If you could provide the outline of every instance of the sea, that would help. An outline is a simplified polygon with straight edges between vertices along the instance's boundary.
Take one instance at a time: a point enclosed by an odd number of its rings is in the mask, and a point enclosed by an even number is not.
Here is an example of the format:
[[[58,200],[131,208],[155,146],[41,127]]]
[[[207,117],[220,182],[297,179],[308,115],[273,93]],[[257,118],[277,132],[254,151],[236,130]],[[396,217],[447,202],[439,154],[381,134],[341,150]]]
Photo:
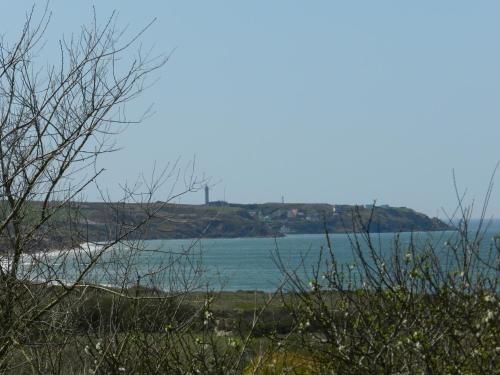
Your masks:
[[[23,256],[18,276],[31,282],[56,284],[89,283],[118,288],[144,287],[173,292],[188,291],[257,291],[272,292],[282,287],[286,289],[294,278],[307,285],[310,280],[319,279],[335,264],[339,271],[360,270],[360,252],[371,266],[375,264],[371,251],[378,257],[377,262],[390,267],[394,255],[417,257],[431,247],[441,268],[451,270],[458,269],[457,263],[462,261],[461,254],[454,255],[453,248],[477,249],[481,259],[473,264],[475,272],[486,272],[498,281],[500,262],[500,220],[492,219],[482,223],[476,220],[470,222],[467,242],[455,231],[384,233],[371,233],[369,238],[361,234],[289,234],[284,237],[270,238],[203,238],[199,239],[131,241],[112,246],[105,243],[86,243],[75,249],[52,251],[29,254]],[[3,255],[0,259],[0,265],[4,270],[10,268],[13,259]]]
[[[87,276],[87,281],[106,285],[130,287],[136,285],[174,291],[178,290],[273,291],[287,283],[287,276],[297,275],[304,283],[325,271],[332,264],[331,251],[339,267],[352,268],[357,267],[359,260],[355,255],[356,242],[366,253],[368,249],[365,237],[359,234],[331,234],[327,236],[323,234],[291,234],[284,237],[274,238],[227,238],[135,241],[109,250],[91,273]],[[374,233],[369,237],[373,247],[382,259],[387,258],[388,265],[395,251],[403,253],[408,251],[408,246],[412,242],[418,250],[433,247],[443,263],[450,262],[451,251],[450,247],[457,244],[458,236],[457,231],[439,231],[432,232]],[[481,243],[480,251],[484,261],[498,271],[498,265],[500,242],[494,238],[500,234],[500,220],[490,220],[480,229]],[[479,222],[473,220],[468,237],[474,240]],[[83,265],[79,264],[74,270],[81,270]]]

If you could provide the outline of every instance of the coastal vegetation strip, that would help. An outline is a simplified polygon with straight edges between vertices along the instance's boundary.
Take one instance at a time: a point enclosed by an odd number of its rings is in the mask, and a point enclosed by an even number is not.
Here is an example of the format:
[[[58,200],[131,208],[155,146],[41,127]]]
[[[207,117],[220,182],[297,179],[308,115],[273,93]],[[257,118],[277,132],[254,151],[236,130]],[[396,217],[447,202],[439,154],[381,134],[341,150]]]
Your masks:
[[[68,235],[71,231],[74,238],[75,228],[82,232],[82,240],[101,241],[120,234],[150,216],[146,226],[130,235],[136,238],[147,239],[163,239],[237,237],[272,237],[290,234],[308,234],[323,233],[325,229],[332,233],[345,233],[357,231],[366,231],[367,227],[372,232],[430,231],[449,230],[450,226],[436,218],[431,218],[426,215],[405,207],[343,205],[292,203],[238,204],[222,202],[212,202],[206,205],[167,204],[161,202],[145,204],[84,202],[86,203],[74,203],[62,210],[53,219],[60,229],[58,233],[52,232],[53,241],[59,244],[67,242]],[[36,215],[37,202],[32,202],[31,215]],[[353,221],[359,225],[353,226]]]

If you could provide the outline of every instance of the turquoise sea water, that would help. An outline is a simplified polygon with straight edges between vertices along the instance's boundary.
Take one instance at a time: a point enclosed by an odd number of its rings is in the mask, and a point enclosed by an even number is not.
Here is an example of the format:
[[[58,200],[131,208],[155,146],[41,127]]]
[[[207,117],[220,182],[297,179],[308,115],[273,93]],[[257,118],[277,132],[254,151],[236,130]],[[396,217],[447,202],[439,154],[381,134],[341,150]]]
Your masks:
[[[208,284],[210,289],[239,290],[253,290],[274,291],[283,279],[283,275],[278,266],[278,256],[289,271],[295,269],[307,281],[313,268],[317,268],[321,250],[326,248],[327,241],[324,234],[288,235],[282,238],[245,238],[223,239],[181,240],[160,240],[148,241],[138,244],[143,249],[139,251],[122,248],[104,257],[100,265],[92,275],[99,283],[114,285],[126,275],[130,286],[139,279],[141,285],[154,286],[166,289],[203,288]],[[399,249],[404,249],[412,238],[418,245],[432,244],[444,263],[447,253],[446,246],[457,238],[454,231],[440,232],[399,233]],[[341,234],[334,234],[329,236],[338,262],[347,266],[355,262],[352,247],[353,235]],[[396,247],[395,242],[396,234],[392,233],[372,234],[373,246],[384,256],[389,256]],[[481,248],[485,255],[493,247],[493,236],[500,233],[500,221],[494,221],[484,234]],[[319,268],[325,267],[326,262],[320,261]]]

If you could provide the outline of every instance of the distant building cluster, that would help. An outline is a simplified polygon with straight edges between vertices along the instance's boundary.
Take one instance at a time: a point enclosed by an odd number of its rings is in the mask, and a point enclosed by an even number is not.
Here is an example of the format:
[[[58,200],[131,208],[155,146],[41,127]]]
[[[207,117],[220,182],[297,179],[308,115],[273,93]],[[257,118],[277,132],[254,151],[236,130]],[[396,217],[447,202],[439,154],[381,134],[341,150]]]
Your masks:
[[[330,213],[323,210],[302,209],[298,207],[286,208],[281,208],[270,210],[269,208],[265,209],[261,209],[249,210],[248,212],[250,216],[255,217],[264,222],[270,222],[278,220],[299,220],[311,222],[319,222],[323,220],[323,216],[334,216],[342,212],[342,206],[338,205],[333,205]]]

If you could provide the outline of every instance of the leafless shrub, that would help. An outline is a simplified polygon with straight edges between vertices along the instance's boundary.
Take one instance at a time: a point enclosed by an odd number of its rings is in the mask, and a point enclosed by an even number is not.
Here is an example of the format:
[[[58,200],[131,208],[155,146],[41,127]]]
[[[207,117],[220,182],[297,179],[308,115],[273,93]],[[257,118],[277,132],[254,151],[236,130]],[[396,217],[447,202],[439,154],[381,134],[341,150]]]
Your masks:
[[[407,241],[400,235],[395,236],[390,247],[371,232],[371,222],[364,220],[357,212],[353,212],[353,226],[364,229],[349,235],[354,261],[350,264],[344,264],[337,258],[335,244],[326,232],[327,245],[313,270],[308,270],[309,281],[305,281],[303,268],[291,269],[281,260],[278,250],[275,259],[287,279],[290,292],[283,295],[283,301],[295,321],[294,342],[313,360],[320,373],[469,373],[488,374],[498,372],[499,329],[498,299],[500,247],[485,236],[485,207],[481,211],[481,218],[475,230],[471,228],[472,208],[463,206],[463,196],[459,196],[459,207],[449,223],[456,225],[455,230],[425,241],[412,234]],[[493,185],[491,179],[484,204],[488,205]]]

